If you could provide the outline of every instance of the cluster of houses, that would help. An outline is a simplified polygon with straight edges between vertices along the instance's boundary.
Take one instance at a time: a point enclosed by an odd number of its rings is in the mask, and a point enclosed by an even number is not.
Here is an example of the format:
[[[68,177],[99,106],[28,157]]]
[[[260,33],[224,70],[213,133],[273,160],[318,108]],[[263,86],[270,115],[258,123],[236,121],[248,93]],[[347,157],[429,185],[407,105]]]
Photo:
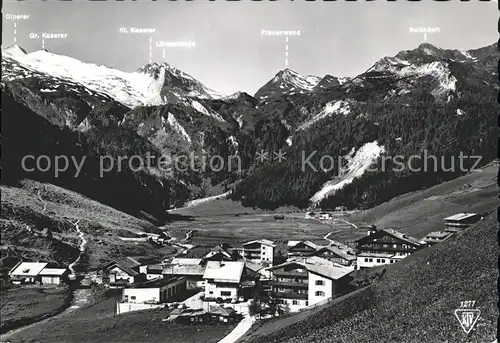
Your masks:
[[[224,243],[206,250],[197,256],[185,255],[168,259],[156,264],[143,264],[130,257],[101,266],[99,283],[104,283],[110,287],[123,289],[119,303],[120,311],[130,311],[172,304],[184,303],[193,297],[207,305],[174,308],[170,320],[196,322],[211,320],[231,321],[238,304],[248,304],[258,289],[268,291],[282,305],[292,312],[329,300],[351,289],[352,273],[357,270],[395,263],[421,249],[443,241],[459,231],[480,220],[482,215],[471,213],[460,213],[445,219],[445,230],[429,233],[422,241],[393,229],[378,229],[373,225],[367,228],[367,235],[360,238],[351,246],[330,240],[329,245],[320,245],[307,240],[276,242],[265,239],[253,240],[235,247]],[[67,276],[67,269],[47,268],[47,263],[21,262],[10,271],[10,277],[17,282],[38,282],[42,284],[62,284]]]

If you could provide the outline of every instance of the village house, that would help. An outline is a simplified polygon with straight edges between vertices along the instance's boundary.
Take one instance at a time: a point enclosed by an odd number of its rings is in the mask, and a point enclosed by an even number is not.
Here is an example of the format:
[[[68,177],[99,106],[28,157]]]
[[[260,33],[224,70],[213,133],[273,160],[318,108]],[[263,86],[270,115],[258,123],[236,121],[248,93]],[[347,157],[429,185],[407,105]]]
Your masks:
[[[460,213],[444,218],[445,226],[445,231],[457,232],[457,231],[465,229],[471,225],[476,223],[481,219],[481,215],[476,213],[467,213],[463,212],[465,213]]]
[[[9,273],[9,276],[12,282],[16,284],[27,284],[31,283],[40,282],[39,274],[47,265],[47,263],[33,262],[20,262],[13,267]]]
[[[163,265],[162,275],[167,278],[175,276],[179,277],[183,277],[186,281],[186,285],[187,289],[194,289],[203,287],[204,285],[203,275],[205,271],[205,267],[203,259],[195,258],[175,258],[169,263]]]
[[[350,266],[355,264],[357,259],[355,252],[355,250],[343,245],[331,245],[329,246],[319,247],[317,251],[316,251],[311,255],[320,257],[345,266]]]
[[[305,256],[310,256],[317,251],[318,247],[318,245],[312,242],[308,241],[289,241],[287,246],[288,250],[288,257]]]
[[[376,267],[377,266],[390,264],[398,262],[407,256],[398,256],[391,253],[360,253],[357,258],[356,267],[357,270],[368,268]]]
[[[146,278],[146,280],[151,280],[161,278],[163,278],[163,268],[164,268],[162,264],[151,264],[149,265],[141,265],[139,268],[139,274],[144,274]]]
[[[68,269],[64,268],[45,268],[39,273],[41,280],[41,284],[44,285],[56,285],[58,286],[63,284],[67,282],[68,280],[68,276],[69,272]]]
[[[237,255],[235,255],[233,251],[228,250],[226,245],[222,244],[222,245],[217,246],[209,251],[202,260],[207,261],[232,261],[236,259],[237,259]]]
[[[428,234],[424,237],[423,241],[429,246],[436,245],[434,244],[440,243],[454,235],[454,232],[444,231],[436,231]]]
[[[367,235],[356,241],[357,251],[357,269],[369,268],[381,265],[394,263],[422,248],[426,247],[426,243],[415,238],[391,229],[384,229],[378,230],[374,227],[367,231]]]
[[[247,242],[242,245],[242,254],[244,258],[253,262],[261,264],[264,263],[268,265],[272,265],[274,260],[274,254],[276,246],[272,241],[265,239],[260,239],[248,242]]]
[[[146,275],[139,272],[140,263],[131,257],[127,257],[127,258],[120,261],[113,261],[107,264],[102,268],[104,276],[107,280],[108,285],[114,288],[118,287],[122,287],[128,285],[141,282],[146,280]]]
[[[240,290],[244,267],[244,262],[226,261],[209,261],[206,265],[203,277],[205,281],[205,298],[238,299],[240,295]]]
[[[140,304],[153,304],[177,301],[183,298],[186,293],[186,286],[185,279],[181,277],[174,277],[170,278],[164,278],[152,280],[142,283],[127,286],[122,289],[122,302]]]
[[[48,268],[49,263],[33,262],[19,262],[10,270],[9,275],[12,283],[17,284],[31,284],[35,283],[43,285],[53,285],[58,286],[68,282],[68,269],[64,268]]]
[[[286,307],[293,312],[329,299],[345,292],[351,280],[350,274],[354,271],[354,267],[343,266],[328,260],[315,256],[300,258],[302,257],[298,257],[279,265],[268,268],[271,270],[273,279],[272,288],[273,295],[278,299],[279,303]]]

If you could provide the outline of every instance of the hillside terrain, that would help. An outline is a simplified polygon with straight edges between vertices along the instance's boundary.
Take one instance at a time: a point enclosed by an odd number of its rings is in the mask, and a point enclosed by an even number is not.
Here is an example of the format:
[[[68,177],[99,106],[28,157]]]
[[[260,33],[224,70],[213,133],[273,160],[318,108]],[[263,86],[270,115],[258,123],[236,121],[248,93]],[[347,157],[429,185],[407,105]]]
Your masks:
[[[75,261],[79,254],[80,239],[74,225],[77,221],[86,241],[86,249],[76,268],[77,270],[94,269],[111,260],[133,256],[139,258],[162,258],[176,252],[172,247],[166,246],[160,248],[152,246],[149,242],[132,242],[122,241],[119,237],[134,237],[144,232],[157,233],[161,232],[152,223],[132,216],[79,194],[48,183],[42,183],[30,180],[24,180],[17,187],[1,185],[2,205],[0,221],[2,240],[0,247],[3,268],[12,267],[18,260],[45,261],[66,266]]]
[[[252,343],[339,342],[356,342],[363,343],[373,342],[373,338],[377,336],[377,341],[406,343],[415,342],[433,343],[440,342],[491,342],[495,340],[498,315],[496,285],[498,271],[496,262],[498,254],[496,214],[492,214],[482,221],[444,242],[416,253],[396,264],[388,266],[382,278],[365,291],[356,293],[339,303],[335,303],[310,316],[289,326],[286,321],[276,323],[274,332],[260,335],[255,331],[249,339],[244,338],[238,342]],[[454,311],[465,300],[475,300],[477,309],[481,310],[481,315],[473,331],[468,336],[464,333],[454,315]]]

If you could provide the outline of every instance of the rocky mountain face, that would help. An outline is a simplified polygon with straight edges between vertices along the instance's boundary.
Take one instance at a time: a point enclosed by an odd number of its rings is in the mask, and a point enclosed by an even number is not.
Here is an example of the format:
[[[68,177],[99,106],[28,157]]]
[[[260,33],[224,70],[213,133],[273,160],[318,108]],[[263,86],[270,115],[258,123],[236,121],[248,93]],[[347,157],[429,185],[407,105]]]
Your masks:
[[[421,153],[425,149],[448,156],[463,151],[483,154],[485,163],[493,158],[496,79],[497,49],[493,46],[465,52],[441,49],[424,43],[417,48],[381,59],[365,72],[353,78],[304,76],[289,69],[280,71],[253,96],[241,91],[228,96],[218,94],[187,74],[168,64],[148,64],[131,74],[104,66],[90,64],[46,51],[27,53],[17,46],[2,51],[2,97],[30,119],[36,114],[44,123],[38,131],[62,132],[73,137],[66,144],[81,144],[97,158],[104,153],[117,160],[121,155],[154,156],[153,160],[165,155],[170,156],[165,163],[138,171],[124,165],[125,173],[145,196],[162,208],[180,205],[187,200],[202,196],[213,186],[234,187],[233,197],[253,206],[276,207],[284,204],[303,206],[316,204],[328,207],[340,204],[371,206],[409,189],[400,186],[408,177],[419,179],[411,187],[425,187],[461,173],[367,173],[367,166],[384,155]],[[342,157],[344,161],[326,172],[310,170],[302,171],[301,158],[303,151],[307,156],[314,151],[318,151],[310,160],[316,167],[323,155]],[[226,164],[220,171],[204,167],[202,156],[210,157],[219,155]],[[268,161],[256,161],[256,153],[262,150],[271,152]],[[288,158],[280,162],[273,160],[273,153],[281,149],[286,153]],[[227,162],[235,154],[241,158],[241,165],[228,168]],[[11,132],[21,134],[24,130],[22,122],[16,121]],[[60,152],[52,146],[43,151],[53,155]],[[382,197],[377,187],[389,188]],[[115,187],[120,187],[121,176],[118,172]],[[94,174],[88,181],[98,183]],[[191,163],[185,156],[196,156]],[[6,110],[4,117],[15,114]]]

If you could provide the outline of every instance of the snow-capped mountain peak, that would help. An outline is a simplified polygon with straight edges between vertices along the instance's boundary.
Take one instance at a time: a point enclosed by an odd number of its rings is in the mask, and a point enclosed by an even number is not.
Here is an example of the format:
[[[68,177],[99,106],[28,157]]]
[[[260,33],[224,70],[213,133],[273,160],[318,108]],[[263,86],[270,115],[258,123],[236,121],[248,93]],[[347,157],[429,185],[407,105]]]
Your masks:
[[[208,88],[189,75],[166,63],[154,63],[146,65],[135,72],[125,72],[102,65],[83,62],[77,59],[43,50],[27,53],[21,48],[17,46],[13,46],[2,51],[2,56],[13,60],[25,69],[63,79],[82,85],[91,91],[106,94],[122,104],[130,108],[143,105],[158,105],[166,102],[168,97],[164,93],[170,91],[182,96],[205,98],[217,98],[221,95]]]
[[[312,91],[320,82],[323,78],[310,75],[303,75],[293,70],[287,68],[280,71],[267,83],[256,92],[255,98],[262,99],[267,97],[276,92],[280,93],[297,92],[301,93]]]
[[[4,56],[8,56],[14,58],[17,56],[22,56],[27,54],[26,50],[17,45],[13,45],[6,48],[2,48],[2,55]]]
[[[309,75],[303,75],[293,70],[286,68],[278,73],[273,80],[276,82],[280,82],[280,81],[288,83],[294,86],[299,89],[307,90],[311,90],[320,82],[322,78],[320,77]]]

